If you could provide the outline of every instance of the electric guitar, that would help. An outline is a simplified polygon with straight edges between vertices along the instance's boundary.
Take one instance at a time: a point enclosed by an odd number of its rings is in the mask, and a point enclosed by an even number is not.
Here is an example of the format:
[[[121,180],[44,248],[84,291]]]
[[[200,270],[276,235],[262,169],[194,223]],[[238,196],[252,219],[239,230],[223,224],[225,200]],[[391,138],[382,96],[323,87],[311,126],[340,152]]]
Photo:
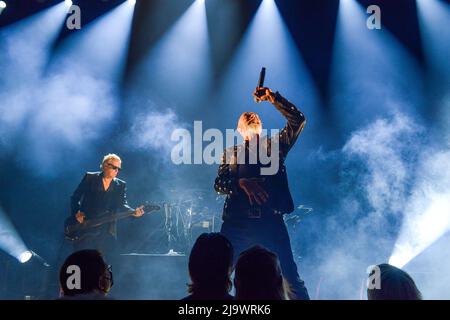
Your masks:
[[[94,237],[99,235],[104,232],[104,228],[105,224],[110,223],[114,221],[126,218],[133,215],[134,211],[128,210],[130,211],[125,211],[116,213],[112,213],[108,211],[101,214],[97,217],[92,219],[85,219],[83,223],[79,223],[73,215],[65,220],[64,229],[65,238],[70,241],[78,241],[83,239],[87,237]],[[144,214],[148,214],[155,211],[159,211],[161,208],[160,206],[152,204],[148,204],[143,206]]]

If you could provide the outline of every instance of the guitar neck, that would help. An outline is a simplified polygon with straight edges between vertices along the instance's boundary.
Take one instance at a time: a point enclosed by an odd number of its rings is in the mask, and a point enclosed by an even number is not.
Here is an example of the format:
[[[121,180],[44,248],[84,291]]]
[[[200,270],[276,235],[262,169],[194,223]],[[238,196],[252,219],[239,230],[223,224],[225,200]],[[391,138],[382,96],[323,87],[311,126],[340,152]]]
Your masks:
[[[118,220],[126,218],[134,214],[133,210],[126,211],[115,213],[111,213],[107,215],[101,216],[97,218],[85,220],[83,223],[74,222],[72,217],[65,227],[65,233],[67,238],[71,240],[79,239],[81,235],[86,233],[92,228],[97,228],[105,224]],[[157,205],[145,205],[143,208],[145,214],[160,210],[162,208]]]
[[[134,211],[129,210],[131,211],[125,211],[113,214],[100,218],[89,220],[85,222],[91,227],[97,226],[108,223],[118,220],[126,218],[132,215],[133,215]]]
[[[86,227],[94,227],[107,223],[126,218],[133,215],[134,211],[133,210],[129,210],[111,214],[107,216],[98,218],[97,219],[87,220],[86,223]],[[160,210],[160,207],[156,205],[147,205],[143,208],[145,214],[158,210]]]

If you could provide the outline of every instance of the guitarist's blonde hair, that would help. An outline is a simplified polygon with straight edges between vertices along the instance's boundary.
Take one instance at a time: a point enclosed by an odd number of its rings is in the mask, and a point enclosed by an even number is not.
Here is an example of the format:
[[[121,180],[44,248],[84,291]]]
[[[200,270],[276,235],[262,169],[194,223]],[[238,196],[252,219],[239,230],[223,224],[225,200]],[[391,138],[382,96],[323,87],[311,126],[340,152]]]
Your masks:
[[[100,168],[103,168],[104,163],[107,161],[112,160],[110,159],[116,160],[120,162],[122,162],[120,157],[116,154],[111,153],[109,154],[108,154],[104,156],[101,165],[100,163]]]

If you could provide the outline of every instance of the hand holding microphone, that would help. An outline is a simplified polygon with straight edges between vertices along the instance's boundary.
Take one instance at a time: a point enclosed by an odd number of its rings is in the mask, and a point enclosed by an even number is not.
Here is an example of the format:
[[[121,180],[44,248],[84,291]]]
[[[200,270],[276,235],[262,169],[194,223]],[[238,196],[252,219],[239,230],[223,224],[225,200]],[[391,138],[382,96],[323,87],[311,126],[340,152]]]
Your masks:
[[[260,103],[258,102],[264,101],[268,101],[272,103],[276,102],[275,101],[275,96],[273,92],[268,88],[264,87],[265,73],[266,68],[264,66],[261,70],[258,85],[253,94],[255,102]]]

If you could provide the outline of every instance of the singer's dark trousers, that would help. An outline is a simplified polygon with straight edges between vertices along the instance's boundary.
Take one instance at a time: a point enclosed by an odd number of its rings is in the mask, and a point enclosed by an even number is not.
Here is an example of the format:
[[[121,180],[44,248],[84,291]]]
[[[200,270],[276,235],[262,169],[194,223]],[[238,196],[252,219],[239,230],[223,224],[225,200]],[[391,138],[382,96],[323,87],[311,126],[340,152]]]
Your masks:
[[[290,299],[309,300],[309,296],[303,280],[300,279],[297,269],[297,265],[294,261],[289,236],[284,221],[281,215],[275,215],[269,219],[253,219],[227,220],[222,223],[221,233],[229,239],[233,246],[234,252],[234,263],[236,263],[239,254],[254,245],[260,245],[277,254],[279,259],[283,275],[288,282],[292,293]]]

